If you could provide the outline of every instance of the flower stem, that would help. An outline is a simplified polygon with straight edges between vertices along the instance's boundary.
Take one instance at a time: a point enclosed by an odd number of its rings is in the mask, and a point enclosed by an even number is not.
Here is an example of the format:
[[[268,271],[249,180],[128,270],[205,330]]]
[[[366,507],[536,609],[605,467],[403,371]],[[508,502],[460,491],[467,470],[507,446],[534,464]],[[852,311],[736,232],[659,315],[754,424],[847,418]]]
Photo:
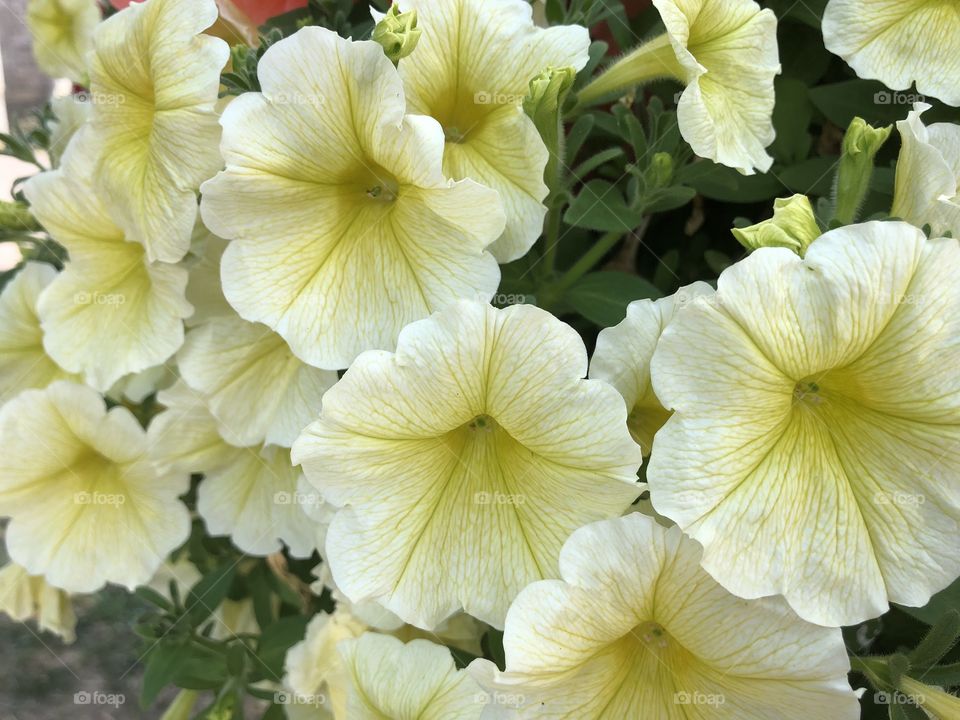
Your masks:
[[[603,258],[622,238],[625,233],[612,231],[605,234],[556,282],[544,290],[541,307],[547,308],[552,305],[578,280],[600,262]]]

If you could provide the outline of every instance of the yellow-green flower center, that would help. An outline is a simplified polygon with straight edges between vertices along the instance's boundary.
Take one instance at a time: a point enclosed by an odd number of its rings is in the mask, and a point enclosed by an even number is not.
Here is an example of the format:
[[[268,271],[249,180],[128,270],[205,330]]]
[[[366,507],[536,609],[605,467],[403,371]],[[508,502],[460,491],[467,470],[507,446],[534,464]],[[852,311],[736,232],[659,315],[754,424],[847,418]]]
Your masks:
[[[368,200],[383,203],[390,203],[397,199],[399,192],[399,182],[394,175],[385,169],[375,164],[365,164],[361,186]]]
[[[793,398],[794,404],[804,403],[810,405],[820,405],[823,401],[823,397],[821,394],[821,385],[816,381],[804,379],[796,383],[793,392]]]

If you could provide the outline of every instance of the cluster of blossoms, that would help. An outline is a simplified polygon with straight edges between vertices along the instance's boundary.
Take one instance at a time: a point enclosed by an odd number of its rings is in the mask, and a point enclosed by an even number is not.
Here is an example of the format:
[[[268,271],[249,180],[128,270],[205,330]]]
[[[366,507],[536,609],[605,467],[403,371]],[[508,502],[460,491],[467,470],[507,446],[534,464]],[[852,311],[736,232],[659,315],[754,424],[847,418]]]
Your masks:
[[[0,507],[11,564],[0,570],[0,608],[71,638],[70,595],[113,585],[189,588],[197,570],[187,561],[169,559],[190,537],[192,509],[207,529],[251,556],[323,557],[314,590],[336,598],[335,612],[314,615],[278,680],[290,718],[858,718],[859,705],[840,628],[879,616],[893,603],[919,607],[960,575],[960,251],[960,125],[923,123],[921,103],[902,120],[892,219],[821,228],[805,196],[778,202],[774,219],[736,233],[753,252],[721,273],[716,286],[696,282],[663,299],[634,301],[621,324],[601,331],[592,359],[575,329],[534,305],[494,308],[502,265],[526,256],[540,238],[549,207],[551,147],[526,109],[533,87],[554,88],[590,62],[586,27],[539,27],[525,0],[402,0],[378,21],[375,43],[310,25],[268,46],[256,66],[259,90],[219,97],[230,47],[207,29],[236,17],[215,0],[145,0],[101,19],[95,2],[35,0],[29,14],[42,64],[89,87],[87,104],[68,99],[56,107],[64,151],[23,189],[34,219],[69,254],[62,270],[28,261],[0,295]],[[750,0],[653,0],[666,31],[618,60],[578,93],[575,113],[656,77],[679,80],[678,129],[697,155],[748,174],[769,169],[778,56],[775,15]],[[826,45],[862,76],[960,105],[960,20],[950,3],[830,0],[822,23]],[[505,665],[481,657],[459,668],[450,647],[478,657],[486,627],[502,630]],[[241,632],[257,623],[228,600],[217,610],[220,632]],[[957,718],[957,701],[931,693],[930,711]],[[151,395],[161,409],[146,422],[129,410]],[[928,26],[944,26],[943,42],[918,41]]]

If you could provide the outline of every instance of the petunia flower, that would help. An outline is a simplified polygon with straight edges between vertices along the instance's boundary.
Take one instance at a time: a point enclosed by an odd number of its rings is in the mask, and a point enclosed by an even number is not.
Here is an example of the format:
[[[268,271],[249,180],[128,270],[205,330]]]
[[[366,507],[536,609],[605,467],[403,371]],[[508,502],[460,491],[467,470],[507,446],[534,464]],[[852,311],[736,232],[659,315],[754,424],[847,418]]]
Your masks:
[[[214,318],[191,331],[176,358],[183,379],[189,386],[203,395],[213,415],[217,419],[219,432],[229,443],[239,446],[269,444],[290,447],[301,431],[316,416],[323,393],[337,381],[337,374],[306,365],[292,353],[282,338],[265,326],[248,322],[234,315]]]
[[[720,275],[717,292],[685,306],[663,333],[651,364],[653,387],[664,406],[675,411],[656,437],[647,473],[653,506],[704,546],[703,567],[732,593],[748,599],[780,592],[803,619],[827,626],[851,625],[884,613],[891,602],[918,607],[960,575],[957,545],[960,499],[960,378],[955,369],[960,359],[960,288],[954,280],[960,270],[960,248],[954,239],[927,240],[921,231],[902,222],[870,222],[830,231],[812,243],[803,259],[785,248],[761,248]]]
[[[729,594],[699,567],[701,549],[675,526],[668,530],[643,514],[632,513],[620,518],[598,522],[577,530],[564,545],[560,558],[561,580],[543,580],[524,588],[509,610],[503,640],[507,672],[501,672],[488,660],[476,660],[467,668],[500,707],[513,710],[505,717],[570,719],[645,718],[652,720],[707,718],[719,720],[806,720],[810,718],[858,719],[859,701],[847,682],[849,663],[840,630],[815,626],[800,620],[780,598],[746,601]]]
[[[580,105],[590,104],[614,92],[660,78],[672,78],[686,85],[678,104],[678,121],[681,134],[697,155],[750,174],[756,169],[766,172],[773,161],[765,149],[775,138],[772,117],[774,102],[774,78],[780,71],[776,33],[777,19],[771,9],[762,9],[752,0],[653,0],[667,31],[627,54],[579,93]]]
[[[170,552],[188,538],[190,525],[189,512],[177,498],[188,491],[189,479],[186,473],[159,472],[147,457],[146,435],[135,418],[125,407],[115,407],[108,412],[101,397],[91,388],[60,380],[42,390],[27,390],[0,409],[0,444],[5,450],[0,460],[0,515],[12,517],[5,536],[10,557],[32,575],[43,575],[48,584],[72,592],[94,592],[110,581],[131,589],[148,581]]]
[[[88,72],[87,54],[92,47],[94,32],[102,17],[97,0],[29,0],[26,10],[25,19],[32,37],[34,56],[39,67],[52,78],[66,77],[76,83],[85,84]]]
[[[465,670],[458,670],[448,649],[424,639],[416,639],[406,643],[387,635],[367,632],[358,638],[343,640],[337,645],[345,666],[347,682],[347,717],[357,720],[377,720],[385,717],[400,720],[417,720],[423,718],[456,718],[460,720],[478,720],[485,706],[486,695]]]
[[[28,262],[13,279],[8,282],[0,295],[0,405],[24,389],[45,387],[55,380],[72,379],[71,374],[63,369],[46,354],[43,345],[43,333],[37,311],[38,298],[44,289],[53,281],[57,274],[55,268],[42,263]]]
[[[222,259],[223,290],[228,300],[247,321],[264,323],[284,338],[297,356],[311,365],[332,369],[345,368],[362,350],[393,347],[401,327],[463,297],[491,298],[499,281],[499,267],[485,248],[502,233],[504,217],[496,192],[468,180],[451,184],[442,174],[443,132],[433,119],[406,115],[401,79],[377,43],[347,41],[327,29],[308,27],[270,47],[257,67],[263,93],[247,93],[233,100],[223,114],[225,171],[203,185],[203,222],[218,236],[232,240]]]
[[[78,93],[51,99],[51,109],[55,118],[50,124],[50,130],[49,151],[53,167],[59,166],[61,159],[74,135],[87,123],[91,114],[91,105],[88,94],[83,93]]]
[[[421,37],[415,51],[398,63],[410,111],[434,117],[444,129],[446,140],[443,162],[444,172],[455,179],[470,178],[497,190],[505,205],[507,221],[503,234],[489,249],[501,264],[524,256],[540,235],[546,210],[543,202],[549,192],[543,178],[549,154],[535,127],[520,107],[532,80],[548,67],[582,69],[588,60],[589,36],[585,27],[561,26],[545,29],[534,26],[530,4],[521,0],[458,0],[454,2],[434,2],[430,0],[400,0],[401,11],[416,10]]]
[[[395,354],[375,350],[361,355],[323,399],[322,414],[295,443],[292,456],[326,500],[339,507],[327,535],[325,556],[338,587],[355,603],[374,598],[405,621],[429,630],[460,609],[499,628],[511,599],[530,581],[555,575],[559,548],[573,529],[590,521],[620,514],[643,489],[634,482],[642,454],[627,432],[625,404],[613,388],[599,380],[584,380],[588,362],[582,340],[573,329],[534,306],[514,306],[502,311],[478,302],[463,301],[403,330]]]
[[[919,705],[929,717],[941,720],[948,720],[952,718],[960,717],[960,696],[947,692],[942,688],[926,684],[909,677],[903,677],[900,686],[910,705]]]
[[[59,635],[65,643],[75,642],[76,617],[68,594],[46,582],[42,576],[32,576],[22,567],[14,563],[8,563],[0,569],[0,611],[19,622],[35,620],[38,628]]]
[[[917,103],[906,119],[896,123],[901,136],[901,149],[897,163],[894,196],[891,214],[920,227],[929,224],[934,235],[943,235],[949,232],[955,237],[960,236],[960,127],[951,123],[936,123],[926,127],[919,116],[931,107],[924,103]]]
[[[45,351],[61,366],[72,373],[83,373],[87,383],[104,392],[125,375],[155,366],[169,359],[184,342],[183,319],[193,312],[184,297],[187,280],[186,269],[161,263],[148,263],[143,246],[130,241],[112,220],[90,178],[93,139],[86,128],[72,139],[61,168],[32,177],[23,188],[35,215],[52,237],[69,251],[70,258],[63,272],[51,282],[39,298],[38,313],[43,327]]]
[[[91,61],[92,122],[99,151],[93,174],[102,197],[127,237],[145,246],[149,261],[177,262],[187,253],[197,213],[197,190],[203,181],[213,176],[223,165],[218,149],[220,131],[216,109],[221,73],[230,53],[225,41],[200,34],[218,18],[215,0],[149,0],[131,5],[107,19],[96,30]]]
[[[197,489],[197,508],[211,535],[229,535],[235,545],[248,554],[263,556],[279,551],[283,542],[294,557],[309,557],[316,546],[316,523],[304,511],[303,503],[313,500],[299,492],[300,471],[292,466],[288,449],[276,446],[257,444],[240,448],[225,441],[219,430],[230,422],[215,417],[206,397],[181,382],[158,394],[158,400],[166,409],[154,418],[148,430],[151,459],[156,466],[165,470],[205,475]]]
[[[644,456],[649,456],[655,434],[670,416],[670,412],[664,409],[654,392],[650,380],[650,362],[662,331],[672,319],[677,309],[697,297],[713,292],[707,283],[698,282],[680,289],[676,294],[657,300],[637,300],[628,305],[625,319],[616,326],[604,329],[599,333],[590,367],[590,377],[602,380],[614,386],[624,398],[628,412],[627,425],[632,437],[642,447]]]
[[[829,0],[824,11],[822,27],[826,49],[846,60],[859,77],[879,80],[893,90],[908,90],[914,82],[918,92],[936,97],[949,105],[960,106],[960,89],[956,80],[960,75],[960,16],[952,2],[927,2],[923,0]]]

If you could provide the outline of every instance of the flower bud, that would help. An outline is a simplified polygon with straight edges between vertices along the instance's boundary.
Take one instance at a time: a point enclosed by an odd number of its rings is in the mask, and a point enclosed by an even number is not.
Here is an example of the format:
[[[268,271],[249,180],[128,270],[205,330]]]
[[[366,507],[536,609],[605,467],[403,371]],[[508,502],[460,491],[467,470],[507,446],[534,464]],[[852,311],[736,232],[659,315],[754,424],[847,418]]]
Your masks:
[[[524,111],[534,123],[549,152],[549,157],[545,171],[545,181],[550,189],[554,189],[559,178],[559,166],[563,153],[562,110],[564,102],[576,78],[576,70],[571,67],[565,68],[547,68],[529,82],[529,92],[523,102]]]
[[[749,250],[755,250],[761,247],[785,247],[793,250],[802,257],[811,243],[822,234],[815,217],[809,200],[806,195],[796,194],[788,198],[777,198],[774,202],[774,214],[772,218],[745,228],[733,228],[732,232],[736,239]]]
[[[396,65],[403,58],[411,54],[417,46],[422,32],[417,26],[417,14],[415,10],[407,12],[400,12],[397,5],[393,4],[374,28],[371,39],[383,46],[385,55]]]

